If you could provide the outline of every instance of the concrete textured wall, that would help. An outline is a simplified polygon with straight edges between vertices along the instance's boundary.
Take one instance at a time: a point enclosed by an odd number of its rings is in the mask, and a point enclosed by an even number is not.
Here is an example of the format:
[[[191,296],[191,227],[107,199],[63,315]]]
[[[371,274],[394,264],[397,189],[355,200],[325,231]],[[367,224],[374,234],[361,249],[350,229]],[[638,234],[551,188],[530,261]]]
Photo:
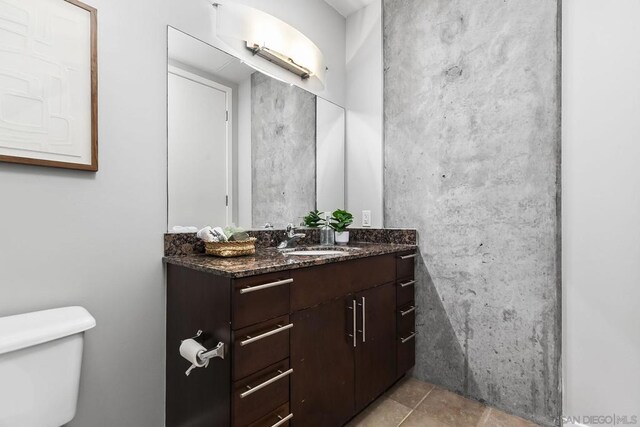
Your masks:
[[[259,228],[268,222],[280,228],[290,222],[300,224],[300,218],[316,206],[316,96],[297,87],[279,81],[257,72],[252,75],[251,113],[252,165],[252,225]]]
[[[419,307],[416,376],[543,424],[551,424],[560,411],[559,373],[560,333],[559,324],[558,227],[556,203],[559,150],[557,0],[384,0],[385,133],[385,227],[416,227],[421,237],[416,301]]]

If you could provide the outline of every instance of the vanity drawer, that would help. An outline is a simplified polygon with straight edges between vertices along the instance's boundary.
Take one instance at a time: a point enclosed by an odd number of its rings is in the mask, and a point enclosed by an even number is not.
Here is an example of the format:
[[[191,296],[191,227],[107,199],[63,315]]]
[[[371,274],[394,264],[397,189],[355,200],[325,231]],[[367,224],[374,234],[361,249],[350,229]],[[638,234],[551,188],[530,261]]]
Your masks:
[[[403,306],[409,303],[414,300],[415,296],[415,286],[416,280],[412,277],[411,277],[396,281],[396,303],[398,307]]]
[[[234,426],[246,426],[255,421],[268,414],[289,401],[290,374],[293,374],[287,359],[260,371],[242,380],[235,382],[233,386],[233,412]]]
[[[397,333],[399,337],[405,337],[410,335],[415,329],[415,319],[416,309],[415,304],[412,302],[397,309]]]
[[[394,281],[394,264],[395,260],[393,255],[382,255],[308,268],[298,269],[291,272],[291,276],[295,282],[291,289],[291,301],[292,311],[297,311],[339,298],[346,295]]]
[[[290,425],[289,422],[293,417],[293,415],[290,411],[289,406],[288,402],[281,406],[267,415],[255,422],[250,424],[249,427],[287,427]]]
[[[270,320],[238,330],[233,333],[234,338],[233,353],[233,380],[239,380],[257,371],[289,357],[289,344],[290,330],[294,325],[290,323],[288,315]]]
[[[416,335],[413,329],[412,330],[403,334],[398,336],[397,343],[397,376],[399,377],[403,375],[415,365],[415,351]]]
[[[398,279],[413,278],[414,276],[415,262],[417,255],[416,250],[411,250],[413,251],[404,252],[397,254],[396,263],[396,276]]]
[[[232,329],[238,329],[276,317],[288,314],[290,306],[289,299],[289,291],[292,280],[289,271],[285,271],[233,280],[233,292]]]

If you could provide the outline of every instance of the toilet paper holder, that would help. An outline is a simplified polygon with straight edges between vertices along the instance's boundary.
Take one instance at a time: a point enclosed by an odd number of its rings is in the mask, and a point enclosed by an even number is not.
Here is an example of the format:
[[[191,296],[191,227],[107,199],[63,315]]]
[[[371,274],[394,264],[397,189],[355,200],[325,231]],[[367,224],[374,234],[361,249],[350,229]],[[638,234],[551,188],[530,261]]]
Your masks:
[[[213,358],[218,357],[224,360],[224,343],[219,341],[214,349],[208,350],[200,355],[199,358],[204,362],[205,362]],[[202,330],[198,330],[195,336],[188,339],[194,339],[198,338],[202,335],[203,331]]]
[[[219,341],[215,348],[209,350],[204,347],[202,343],[196,340],[198,338],[203,334],[202,330],[198,330],[195,336],[182,340],[182,343],[180,347],[180,354],[186,359],[192,363],[185,373],[188,377],[192,370],[199,368],[205,368],[208,366],[210,359],[218,357],[224,360],[224,343]],[[183,345],[188,345],[192,347],[184,353],[183,352]],[[194,344],[185,344],[188,342],[192,342]],[[193,345],[197,345],[194,350]]]

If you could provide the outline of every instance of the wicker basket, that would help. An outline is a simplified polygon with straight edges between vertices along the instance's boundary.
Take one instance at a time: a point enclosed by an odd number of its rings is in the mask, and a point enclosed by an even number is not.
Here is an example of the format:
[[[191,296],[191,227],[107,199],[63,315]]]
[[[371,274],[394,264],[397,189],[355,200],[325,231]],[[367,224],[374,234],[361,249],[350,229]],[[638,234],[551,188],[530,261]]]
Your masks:
[[[245,241],[221,242],[204,242],[205,246],[205,253],[208,255],[222,257],[235,257],[255,254],[255,246],[256,238],[251,238]]]

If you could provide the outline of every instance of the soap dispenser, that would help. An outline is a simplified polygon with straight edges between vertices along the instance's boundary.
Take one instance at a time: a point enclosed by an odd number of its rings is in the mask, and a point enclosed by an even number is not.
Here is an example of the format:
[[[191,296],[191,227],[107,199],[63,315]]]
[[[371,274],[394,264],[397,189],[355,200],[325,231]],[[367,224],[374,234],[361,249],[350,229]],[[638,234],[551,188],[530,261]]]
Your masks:
[[[334,231],[330,228],[329,223],[329,216],[326,216],[324,225],[320,231],[320,242],[321,246],[333,246],[335,243]]]

